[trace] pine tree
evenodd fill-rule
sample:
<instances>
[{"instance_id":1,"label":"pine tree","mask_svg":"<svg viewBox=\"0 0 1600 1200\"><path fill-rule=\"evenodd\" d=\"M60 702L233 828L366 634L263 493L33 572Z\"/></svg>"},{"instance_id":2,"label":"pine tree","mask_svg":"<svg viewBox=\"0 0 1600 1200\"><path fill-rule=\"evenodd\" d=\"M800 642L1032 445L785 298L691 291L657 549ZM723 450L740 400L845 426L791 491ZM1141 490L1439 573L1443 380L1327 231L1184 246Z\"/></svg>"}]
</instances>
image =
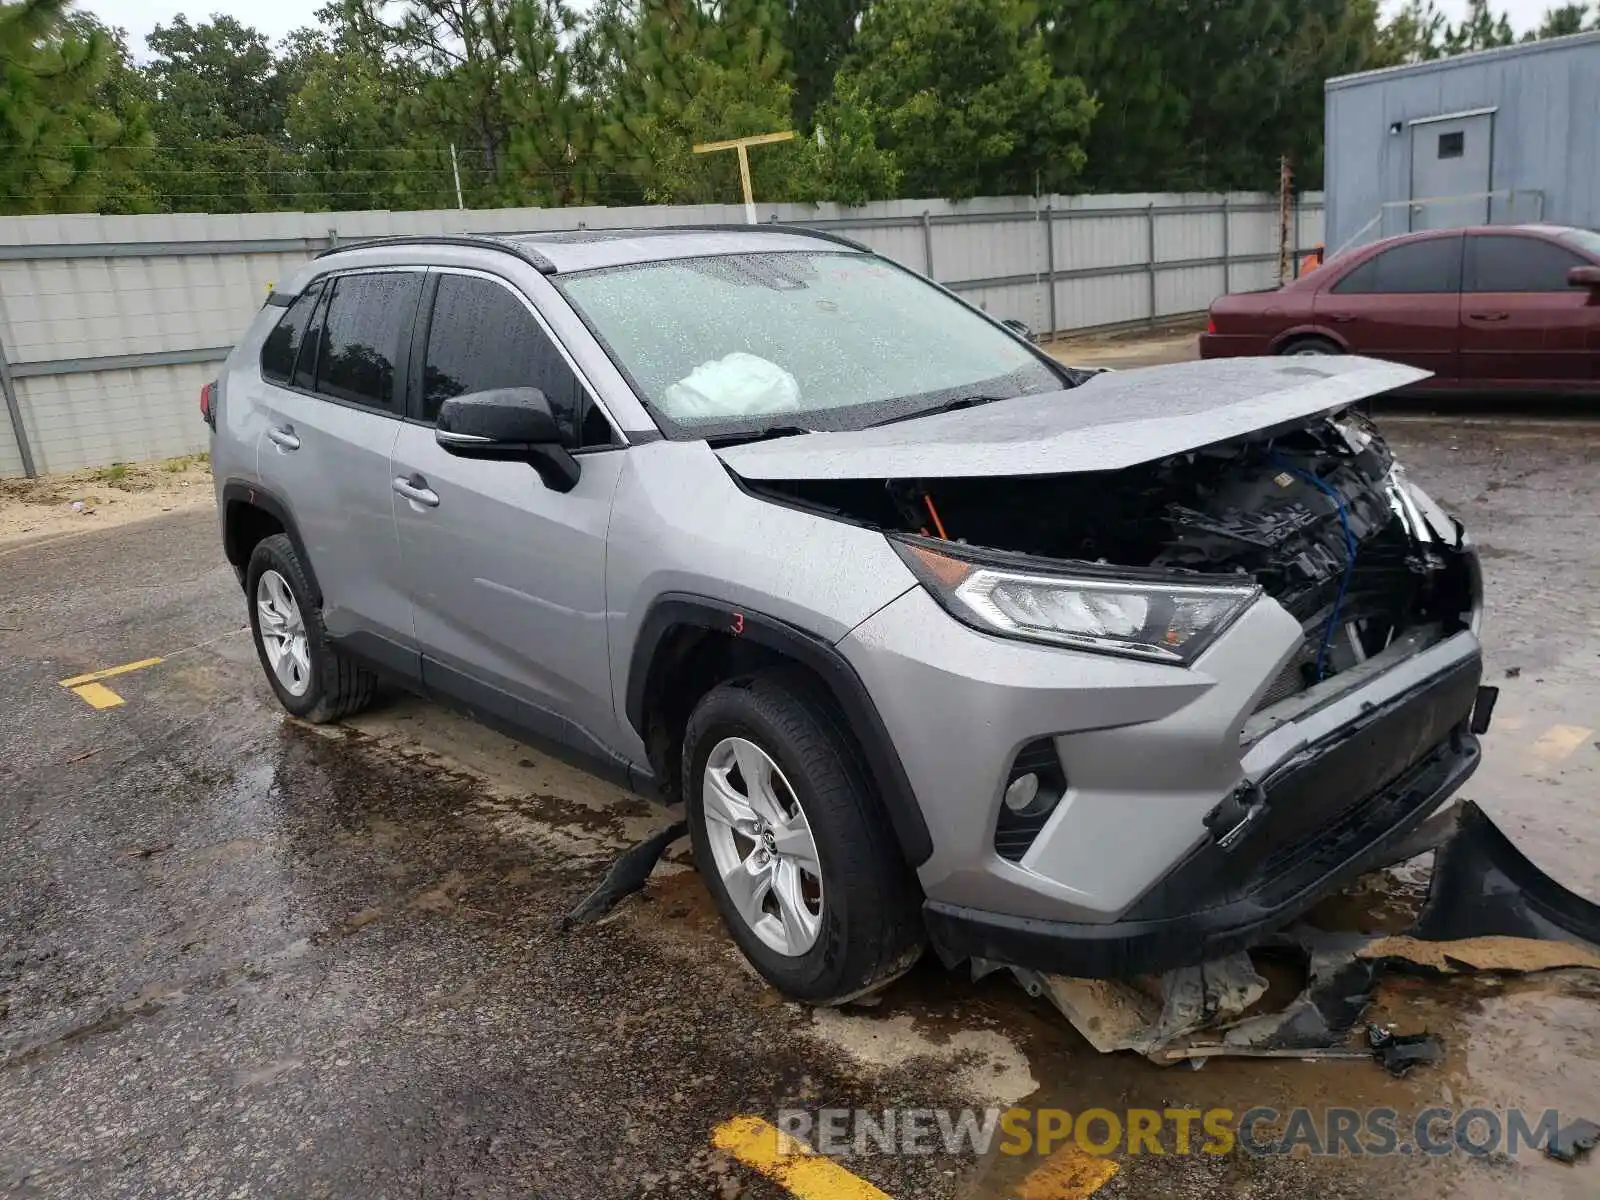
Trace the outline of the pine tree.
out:
<instances>
[{"instance_id":1,"label":"pine tree","mask_svg":"<svg viewBox=\"0 0 1600 1200\"><path fill-rule=\"evenodd\" d=\"M73 26L67 19L66 0L25 0L17 4L0 4L0 212L16 213L93 211L103 197L116 170L125 168L144 140L141 129L123 124L98 98L111 66L111 43L98 24Z\"/></svg>"}]
</instances>

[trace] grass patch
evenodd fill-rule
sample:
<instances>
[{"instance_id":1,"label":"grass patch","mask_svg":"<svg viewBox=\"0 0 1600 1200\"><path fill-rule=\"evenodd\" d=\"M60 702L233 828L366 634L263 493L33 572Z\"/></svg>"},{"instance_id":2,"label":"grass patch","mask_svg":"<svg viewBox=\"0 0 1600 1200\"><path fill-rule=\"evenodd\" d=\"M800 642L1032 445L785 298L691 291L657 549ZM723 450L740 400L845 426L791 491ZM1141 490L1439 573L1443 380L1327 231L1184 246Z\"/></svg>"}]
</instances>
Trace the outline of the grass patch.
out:
<instances>
[{"instance_id":1,"label":"grass patch","mask_svg":"<svg viewBox=\"0 0 1600 1200\"><path fill-rule=\"evenodd\" d=\"M95 477L98 481L110 484L120 483L128 477L129 469L126 463L114 463L109 466L96 470Z\"/></svg>"}]
</instances>

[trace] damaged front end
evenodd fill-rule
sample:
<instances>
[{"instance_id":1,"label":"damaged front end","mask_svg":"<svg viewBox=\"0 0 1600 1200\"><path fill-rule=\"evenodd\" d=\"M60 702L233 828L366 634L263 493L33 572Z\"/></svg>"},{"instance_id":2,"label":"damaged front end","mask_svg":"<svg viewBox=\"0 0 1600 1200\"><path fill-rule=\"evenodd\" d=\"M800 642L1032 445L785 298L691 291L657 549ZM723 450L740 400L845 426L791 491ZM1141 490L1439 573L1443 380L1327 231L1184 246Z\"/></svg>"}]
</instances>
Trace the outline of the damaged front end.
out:
<instances>
[{"instance_id":1,"label":"damaged front end","mask_svg":"<svg viewBox=\"0 0 1600 1200\"><path fill-rule=\"evenodd\" d=\"M1460 528L1408 481L1370 425L1357 415L1319 419L1275 436L1243 438L1112 472L936 479L821 479L752 481L746 486L772 499L883 529L897 540L909 565L956 617L987 631L1172 661L1191 661L1209 630L1189 627L1216 614L1203 589L1259 588L1291 613L1304 632L1304 642L1258 697L1263 710L1366 663L1403 639L1408 652L1419 650L1474 624L1477 599L1477 564ZM967 583L954 563L1010 577L1070 577L1084 588L982 590ZM1165 582L1176 600L1136 607L1095 596L1120 585L1157 595Z\"/></svg>"},{"instance_id":2,"label":"damaged front end","mask_svg":"<svg viewBox=\"0 0 1600 1200\"><path fill-rule=\"evenodd\" d=\"M1462 529L1406 478L1369 422L1347 412L1314 414L1108 471L1027 469L1015 475L867 476L859 460L832 478L821 468L743 478L744 487L766 499L882 530L945 613L986 636L1129 659L1127 677L1081 658L1025 662L993 640L960 643L971 723L958 757L923 729L921 698L953 684L948 646L928 648L929 626L902 631L913 610L880 613L859 636L861 668L893 681L886 719L915 775L925 758L942 768L915 779L934 832L936 855L921 871L930 939L948 966L969 959L1081 977L1123 977L1198 963L1248 946L1360 872L1445 802L1475 769L1489 704L1475 632L1481 596L1477 561ZM1181 706L1137 715L1163 687L1197 688ZM1150 666L1190 669L1151 675Z\"/></svg>"}]
</instances>

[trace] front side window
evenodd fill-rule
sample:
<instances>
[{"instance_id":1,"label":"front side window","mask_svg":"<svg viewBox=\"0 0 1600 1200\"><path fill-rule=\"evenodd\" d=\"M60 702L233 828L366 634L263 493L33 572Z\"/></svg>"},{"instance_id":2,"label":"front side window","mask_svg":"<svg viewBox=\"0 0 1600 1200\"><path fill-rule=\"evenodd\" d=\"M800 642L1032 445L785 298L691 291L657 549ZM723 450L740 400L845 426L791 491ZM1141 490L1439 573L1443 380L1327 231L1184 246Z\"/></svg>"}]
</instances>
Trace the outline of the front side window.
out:
<instances>
[{"instance_id":1,"label":"front side window","mask_svg":"<svg viewBox=\"0 0 1600 1200\"><path fill-rule=\"evenodd\" d=\"M555 280L670 436L688 439L753 433L781 425L813 430L856 429L963 400L981 401L1062 390L1071 378L1014 337L917 276L871 255L847 252L779 252L734 254L644 263L557 276Z\"/></svg>"},{"instance_id":2,"label":"front side window","mask_svg":"<svg viewBox=\"0 0 1600 1200\"><path fill-rule=\"evenodd\" d=\"M399 414L404 405L396 392L395 364L399 357L401 334L408 329L421 292L422 274L414 272L392 272L340 276L335 280L322 317L315 372L315 390L330 397Z\"/></svg>"},{"instance_id":3,"label":"front side window","mask_svg":"<svg viewBox=\"0 0 1600 1200\"><path fill-rule=\"evenodd\" d=\"M1575 253L1542 238L1507 235L1484 235L1468 237L1464 290L1471 292L1523 293L1538 292L1565 292L1569 290L1567 275L1571 268L1588 264Z\"/></svg>"},{"instance_id":4,"label":"front side window","mask_svg":"<svg viewBox=\"0 0 1600 1200\"><path fill-rule=\"evenodd\" d=\"M261 353L261 370L263 377L272 382L286 385L290 382L314 308L321 292L322 284L318 279L298 295L283 312L277 324L267 335Z\"/></svg>"},{"instance_id":5,"label":"front side window","mask_svg":"<svg viewBox=\"0 0 1600 1200\"><path fill-rule=\"evenodd\" d=\"M512 387L534 387L544 392L569 447L608 445L614 441L608 424L556 347L521 301L503 285L486 279L445 273L440 277L428 333L423 385L423 418L433 422L445 399L473 392Z\"/></svg>"},{"instance_id":6,"label":"front side window","mask_svg":"<svg viewBox=\"0 0 1600 1200\"><path fill-rule=\"evenodd\" d=\"M1370 294L1425 294L1458 292L1460 285L1461 237L1448 236L1400 244L1378 254L1353 269L1331 289L1334 293L1345 295Z\"/></svg>"}]
</instances>

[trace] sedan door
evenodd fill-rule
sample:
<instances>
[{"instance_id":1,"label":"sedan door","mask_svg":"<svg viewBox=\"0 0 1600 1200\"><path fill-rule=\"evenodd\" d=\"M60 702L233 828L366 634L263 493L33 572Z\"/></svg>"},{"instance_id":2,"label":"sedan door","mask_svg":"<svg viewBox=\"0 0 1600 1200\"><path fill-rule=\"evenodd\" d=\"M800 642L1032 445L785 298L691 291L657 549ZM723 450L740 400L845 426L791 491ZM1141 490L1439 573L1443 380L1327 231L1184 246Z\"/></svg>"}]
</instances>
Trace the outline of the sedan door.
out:
<instances>
[{"instance_id":1,"label":"sedan door","mask_svg":"<svg viewBox=\"0 0 1600 1200\"><path fill-rule=\"evenodd\" d=\"M1455 233L1403 241L1349 266L1337 279L1330 278L1316 297L1316 323L1337 332L1351 352L1423 368L1435 373L1434 385L1452 383L1458 372L1461 234ZM1332 273L1338 260L1322 269Z\"/></svg>"},{"instance_id":2,"label":"sedan door","mask_svg":"<svg viewBox=\"0 0 1600 1200\"><path fill-rule=\"evenodd\" d=\"M1594 343L1600 312L1589 289L1570 287L1566 276L1572 267L1594 265L1572 250L1537 235L1507 232L1468 235L1463 280L1461 362L1465 383L1494 389L1571 390L1591 385L1596 376Z\"/></svg>"},{"instance_id":3,"label":"sedan door","mask_svg":"<svg viewBox=\"0 0 1600 1200\"><path fill-rule=\"evenodd\" d=\"M322 615L329 633L405 675L418 674L410 602L400 577L389 464L404 409L404 361L411 325L425 277L421 270L345 273L318 282L292 304L263 346L261 407L268 421L258 459L261 482L292 513L321 593Z\"/></svg>"},{"instance_id":4,"label":"sedan door","mask_svg":"<svg viewBox=\"0 0 1600 1200\"><path fill-rule=\"evenodd\" d=\"M403 426L391 463L400 545L428 687L531 732L586 752L607 754L615 744L616 717L611 692L605 595L606 541L613 498L626 454L608 421L520 292L507 282L486 274L439 270L430 276L431 310L414 343L425 367L412 397L414 418ZM537 387L544 392L582 469L576 486L564 493L550 489L528 463L461 458L444 451L435 440L434 420L445 398L502 387Z\"/></svg>"}]
</instances>

